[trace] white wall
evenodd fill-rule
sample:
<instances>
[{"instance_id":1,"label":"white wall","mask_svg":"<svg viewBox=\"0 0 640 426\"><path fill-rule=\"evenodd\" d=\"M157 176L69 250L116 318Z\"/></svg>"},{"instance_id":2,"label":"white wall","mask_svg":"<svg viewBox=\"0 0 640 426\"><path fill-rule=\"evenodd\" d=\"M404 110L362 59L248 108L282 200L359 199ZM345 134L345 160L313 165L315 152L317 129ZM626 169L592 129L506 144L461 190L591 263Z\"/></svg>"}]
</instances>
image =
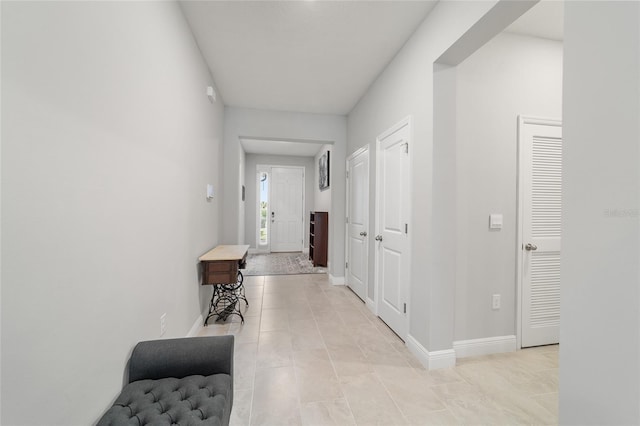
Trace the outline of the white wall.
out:
<instances>
[{"instance_id":1,"label":"white wall","mask_svg":"<svg viewBox=\"0 0 640 426\"><path fill-rule=\"evenodd\" d=\"M121 390L126 362L137 341L159 338L159 317L167 312L167 337L185 336L206 306L212 289L198 285L198 256L219 242L220 198L206 202L206 183L221 187L222 100L212 106L206 96L206 86L214 84L176 2L2 2L2 253L2 424L86 425L94 423Z\"/></svg>"},{"instance_id":2,"label":"white wall","mask_svg":"<svg viewBox=\"0 0 640 426\"><path fill-rule=\"evenodd\" d=\"M457 241L455 309L455 340L463 340L516 334L516 293L517 151L517 116L521 114L538 117L562 119L562 42L504 33L493 39L457 66L456 108L457 172ZM503 229L498 231L488 229L490 213L503 213ZM492 311L492 294L500 294L502 302L501 310Z\"/></svg>"},{"instance_id":3,"label":"white wall","mask_svg":"<svg viewBox=\"0 0 640 426\"><path fill-rule=\"evenodd\" d=\"M640 423L640 296L639 292L640 224L640 4L636 2L565 2L563 129L563 247L560 341L560 425L627 425Z\"/></svg>"},{"instance_id":4,"label":"white wall","mask_svg":"<svg viewBox=\"0 0 640 426\"><path fill-rule=\"evenodd\" d=\"M314 209L314 185L313 187L314 168L313 157L279 156L252 154L246 154L246 171L244 179L246 183L245 212L245 227L246 231L244 243L256 249L256 244L257 236L256 232L257 220L256 216L258 203L256 183L257 165L296 166L303 167L305 175L304 190L305 190L304 223L303 231L304 243L303 247L308 249L309 237L308 232L309 212Z\"/></svg>"},{"instance_id":5,"label":"white wall","mask_svg":"<svg viewBox=\"0 0 640 426\"><path fill-rule=\"evenodd\" d=\"M235 244L240 242L237 237L237 229L246 219L239 216L238 202L240 195L237 173L237 158L240 147L239 137L268 138L300 141L300 140L333 142L332 163L337 166L331 170L332 204L330 213L329 254L335 260L328 271L335 277L344 277L344 245L345 185L346 116L260 110L231 107L225 107L224 150L225 154L224 183L224 203L222 229L222 238L225 243Z\"/></svg>"},{"instance_id":6,"label":"white wall","mask_svg":"<svg viewBox=\"0 0 640 426\"><path fill-rule=\"evenodd\" d=\"M433 10L348 116L348 155L368 143L371 149L371 164L375 164L375 140L382 132L409 115L413 116L412 173L413 202L410 227L413 233L412 244L412 261L409 304L410 334L417 342L430 351L451 349L453 340L453 298L449 295L444 302L438 296L452 293L455 282L432 279L441 263L437 256L444 256L434 244L433 229L442 225L434 222L433 208L439 208L433 202L434 163L448 160L434 157L433 136L433 65L445 52L450 57L464 59L464 52L472 52L502 30L531 6L533 2L479 1L474 2L439 2ZM374 218L375 192L375 167L371 167L370 181L370 216ZM370 245L369 276L374 278L375 247L371 238ZM443 320L443 311L450 320ZM456 187L448 187L452 192ZM375 235L372 227L370 234Z\"/></svg>"}]
</instances>

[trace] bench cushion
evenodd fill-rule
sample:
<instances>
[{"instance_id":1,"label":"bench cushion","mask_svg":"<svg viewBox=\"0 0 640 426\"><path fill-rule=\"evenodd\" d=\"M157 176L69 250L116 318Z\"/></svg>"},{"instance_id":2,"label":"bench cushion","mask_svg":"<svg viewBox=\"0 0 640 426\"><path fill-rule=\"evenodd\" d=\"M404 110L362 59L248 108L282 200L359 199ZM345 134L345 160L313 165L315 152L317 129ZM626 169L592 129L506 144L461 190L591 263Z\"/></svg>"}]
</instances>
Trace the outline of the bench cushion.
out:
<instances>
[{"instance_id":1,"label":"bench cushion","mask_svg":"<svg viewBox=\"0 0 640 426\"><path fill-rule=\"evenodd\" d=\"M154 380L141 380L130 383L122 391L113 405L98 422L98 426L115 425L178 425L182 426L201 425L224 425L229 417L230 403L232 399L232 385L231 376L227 374L216 374L211 376L194 375L181 378L166 378Z\"/></svg>"}]
</instances>

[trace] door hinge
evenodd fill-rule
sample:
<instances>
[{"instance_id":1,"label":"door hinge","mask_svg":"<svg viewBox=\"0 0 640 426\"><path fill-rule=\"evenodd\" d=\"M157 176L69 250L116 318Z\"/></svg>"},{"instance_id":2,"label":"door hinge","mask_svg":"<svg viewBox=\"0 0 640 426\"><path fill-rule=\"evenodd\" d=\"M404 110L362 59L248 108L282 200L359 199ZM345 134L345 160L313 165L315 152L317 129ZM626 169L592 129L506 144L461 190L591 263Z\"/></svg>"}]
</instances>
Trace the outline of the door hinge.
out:
<instances>
[{"instance_id":1,"label":"door hinge","mask_svg":"<svg viewBox=\"0 0 640 426\"><path fill-rule=\"evenodd\" d=\"M349 176L349 171L346 171L346 177L348 180Z\"/></svg>"},{"instance_id":2,"label":"door hinge","mask_svg":"<svg viewBox=\"0 0 640 426\"><path fill-rule=\"evenodd\" d=\"M347 217L345 219L347 224L348 222L349 224L349 218Z\"/></svg>"},{"instance_id":3,"label":"door hinge","mask_svg":"<svg viewBox=\"0 0 640 426\"><path fill-rule=\"evenodd\" d=\"M345 269L348 269L348 262L346 262L345 265Z\"/></svg>"},{"instance_id":4,"label":"door hinge","mask_svg":"<svg viewBox=\"0 0 640 426\"><path fill-rule=\"evenodd\" d=\"M408 224L405 224L405 234L408 234Z\"/></svg>"},{"instance_id":5,"label":"door hinge","mask_svg":"<svg viewBox=\"0 0 640 426\"><path fill-rule=\"evenodd\" d=\"M410 143L407 142L403 143L405 149L405 153L408 154L409 152L409 144Z\"/></svg>"},{"instance_id":6,"label":"door hinge","mask_svg":"<svg viewBox=\"0 0 640 426\"><path fill-rule=\"evenodd\" d=\"M404 312L406 315L407 311L407 306L405 302L404 304Z\"/></svg>"}]
</instances>

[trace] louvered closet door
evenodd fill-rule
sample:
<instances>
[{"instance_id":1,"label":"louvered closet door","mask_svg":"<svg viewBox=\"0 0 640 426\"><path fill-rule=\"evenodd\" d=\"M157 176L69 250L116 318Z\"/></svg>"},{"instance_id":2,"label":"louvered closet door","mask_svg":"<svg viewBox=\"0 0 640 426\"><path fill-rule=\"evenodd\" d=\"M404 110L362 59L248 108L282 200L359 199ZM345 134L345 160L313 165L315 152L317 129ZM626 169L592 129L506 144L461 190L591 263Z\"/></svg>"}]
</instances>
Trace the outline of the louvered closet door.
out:
<instances>
[{"instance_id":1,"label":"louvered closet door","mask_svg":"<svg viewBox=\"0 0 640 426\"><path fill-rule=\"evenodd\" d=\"M560 305L561 217L562 201L562 131L560 122L549 121L542 124L521 123L521 171L520 176L523 180L522 265L522 347L559 343Z\"/></svg>"}]
</instances>

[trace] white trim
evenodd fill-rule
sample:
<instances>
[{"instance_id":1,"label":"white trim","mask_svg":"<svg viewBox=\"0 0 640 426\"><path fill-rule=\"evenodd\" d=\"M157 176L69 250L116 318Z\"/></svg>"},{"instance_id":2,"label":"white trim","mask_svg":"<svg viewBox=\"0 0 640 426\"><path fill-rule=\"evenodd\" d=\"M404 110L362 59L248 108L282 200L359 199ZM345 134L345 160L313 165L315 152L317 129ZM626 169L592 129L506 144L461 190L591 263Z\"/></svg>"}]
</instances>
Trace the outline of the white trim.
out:
<instances>
[{"instance_id":1,"label":"white trim","mask_svg":"<svg viewBox=\"0 0 640 426\"><path fill-rule=\"evenodd\" d=\"M376 166L375 173L376 177L375 188L375 235L381 235L380 212L380 199L381 183L380 179L381 159L381 141L406 126L409 134L408 139L408 160L409 164L408 177L408 193L412 194L412 145L414 140L413 127L413 118L410 114L391 127L376 138ZM376 312L380 312L379 304L381 299L380 294L380 279L378 271L379 261L379 252L378 245L375 243L374 268L374 295L376 303ZM405 288L406 292L405 301L407 309L405 317L405 329L408 336L399 336L404 339L409 337L411 305L410 285L407 283ZM406 264L404 267L407 271L411 271L412 255L411 249L412 245L412 231L407 234ZM411 230L413 229L412 222L412 205L411 200L409 198L406 215L407 214L406 222Z\"/></svg>"},{"instance_id":2,"label":"white trim","mask_svg":"<svg viewBox=\"0 0 640 426\"><path fill-rule=\"evenodd\" d=\"M455 351L456 358L462 358L486 355L499 353L512 352L516 351L516 335L508 335L506 336L497 336L493 337L458 341L453 341L453 348Z\"/></svg>"},{"instance_id":3,"label":"white trim","mask_svg":"<svg viewBox=\"0 0 640 426\"><path fill-rule=\"evenodd\" d=\"M421 345L411 334L407 335L405 343L410 352L414 354L425 368L429 370L429 354L428 350Z\"/></svg>"},{"instance_id":4,"label":"white trim","mask_svg":"<svg viewBox=\"0 0 640 426\"><path fill-rule=\"evenodd\" d=\"M309 254L309 248L308 246L305 248L303 248L302 253L305 254Z\"/></svg>"},{"instance_id":5,"label":"white trim","mask_svg":"<svg viewBox=\"0 0 640 426\"><path fill-rule=\"evenodd\" d=\"M343 276L334 276L331 274L329 274L329 279L331 284L336 286L341 285L345 285L345 277Z\"/></svg>"},{"instance_id":6,"label":"white trim","mask_svg":"<svg viewBox=\"0 0 640 426\"><path fill-rule=\"evenodd\" d=\"M351 160L359 155L364 152L369 150L369 144L365 145L355 151L347 157L347 161Z\"/></svg>"},{"instance_id":7,"label":"white trim","mask_svg":"<svg viewBox=\"0 0 640 426\"><path fill-rule=\"evenodd\" d=\"M430 352L423 346L411 335L407 335L406 341L406 345L410 351L416 356L421 363L427 370L431 370L454 367L456 363L456 358L455 351L451 349L435 351Z\"/></svg>"},{"instance_id":8,"label":"white trim","mask_svg":"<svg viewBox=\"0 0 640 426\"><path fill-rule=\"evenodd\" d=\"M281 168L298 169L302 171L302 229L301 234L302 240L300 250L303 250L305 246L304 242L305 236L305 232L307 228L306 224L307 218L305 210L306 202L306 170L305 166L299 166L287 165L283 166L279 165L257 165L256 168L261 167L269 167L269 179L271 180L269 186L269 202L270 210L273 202L272 198L273 168ZM271 243L273 239L273 230L268 216L267 220L268 224L268 240L269 252L273 252ZM256 229L257 236L259 237L259 229ZM259 194L257 194L258 198Z\"/></svg>"},{"instance_id":9,"label":"white trim","mask_svg":"<svg viewBox=\"0 0 640 426\"><path fill-rule=\"evenodd\" d=\"M350 179L349 174L351 161L363 154L367 153L367 168L366 172L367 180L367 192L370 191L370 158L369 145L367 144L357 150L346 158L345 165L346 165L345 192L345 215L347 218L350 210ZM367 263L364 269L364 295L357 295L365 300L368 294L369 286L369 276L368 272L369 264L369 239L364 242L365 253L364 257ZM349 222L345 220L345 265L350 261L349 256L350 251ZM366 210L367 217L365 231L370 234L370 213L368 205ZM354 290L349 284L349 271L345 267L345 284ZM370 201L368 192L367 193L367 200Z\"/></svg>"},{"instance_id":10,"label":"white trim","mask_svg":"<svg viewBox=\"0 0 640 426\"><path fill-rule=\"evenodd\" d=\"M524 181L521 177L525 159L523 149L523 126L527 124L554 126L562 126L562 120L522 115L518 115L517 138L517 154L518 158L517 163L517 199L516 230L517 234L516 245L516 325L515 345L518 350L522 347L522 314L523 310L522 305L523 285L522 281L523 271L523 240L524 188Z\"/></svg>"},{"instance_id":11,"label":"white trim","mask_svg":"<svg viewBox=\"0 0 640 426\"><path fill-rule=\"evenodd\" d=\"M373 314L377 316L377 306L376 302L368 297L366 297L365 305L366 303L366 305Z\"/></svg>"},{"instance_id":12,"label":"white trim","mask_svg":"<svg viewBox=\"0 0 640 426\"><path fill-rule=\"evenodd\" d=\"M202 326L204 320L202 314L200 314L196 320L187 334L186 337L196 337Z\"/></svg>"},{"instance_id":13,"label":"white trim","mask_svg":"<svg viewBox=\"0 0 640 426\"><path fill-rule=\"evenodd\" d=\"M446 350L442 350L429 352L429 370L431 370L455 367L456 363L456 355L454 349L448 349Z\"/></svg>"}]
</instances>

